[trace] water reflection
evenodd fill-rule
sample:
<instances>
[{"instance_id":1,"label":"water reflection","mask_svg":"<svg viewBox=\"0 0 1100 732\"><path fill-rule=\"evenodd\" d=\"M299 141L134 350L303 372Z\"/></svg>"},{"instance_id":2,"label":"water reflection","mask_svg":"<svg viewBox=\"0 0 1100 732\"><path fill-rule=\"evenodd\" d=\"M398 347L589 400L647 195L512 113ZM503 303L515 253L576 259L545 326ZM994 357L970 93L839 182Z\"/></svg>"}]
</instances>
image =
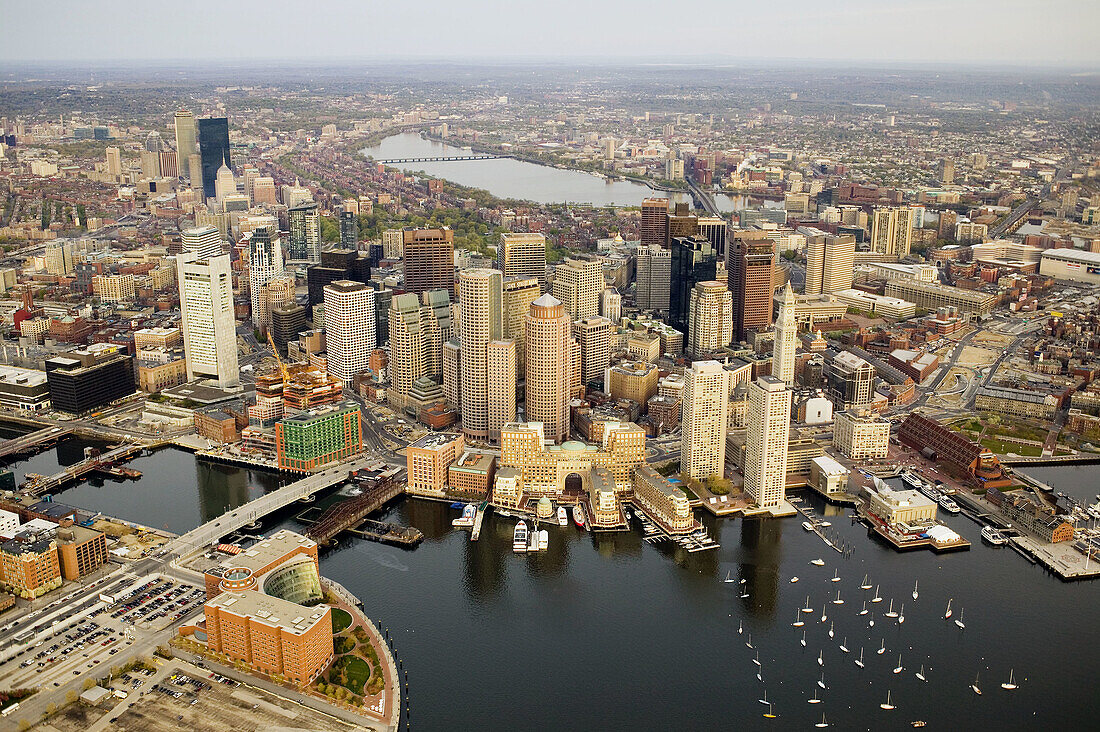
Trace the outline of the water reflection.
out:
<instances>
[{"instance_id":1,"label":"water reflection","mask_svg":"<svg viewBox=\"0 0 1100 732\"><path fill-rule=\"evenodd\" d=\"M782 536L782 525L779 520L767 519L745 519L740 522L741 526L741 545L744 550L739 572L740 578L746 580L745 585L750 596L745 602L746 609L752 616L774 618L779 592L780 541Z\"/></svg>"}]
</instances>

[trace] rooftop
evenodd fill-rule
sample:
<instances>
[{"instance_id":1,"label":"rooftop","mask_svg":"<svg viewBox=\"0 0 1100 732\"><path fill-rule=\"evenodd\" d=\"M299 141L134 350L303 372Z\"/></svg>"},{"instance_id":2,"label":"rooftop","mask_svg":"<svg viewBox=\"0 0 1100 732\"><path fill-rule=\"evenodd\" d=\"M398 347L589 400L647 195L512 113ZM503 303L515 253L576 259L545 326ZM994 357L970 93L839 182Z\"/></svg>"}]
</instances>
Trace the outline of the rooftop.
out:
<instances>
[{"instance_id":1,"label":"rooftop","mask_svg":"<svg viewBox=\"0 0 1100 732\"><path fill-rule=\"evenodd\" d=\"M273 627L281 628L298 636L307 632L328 616L328 605L320 605L308 608L286 600L254 591L224 592L206 603L207 607L216 607L220 610L229 612L239 616L246 617Z\"/></svg>"}]
</instances>

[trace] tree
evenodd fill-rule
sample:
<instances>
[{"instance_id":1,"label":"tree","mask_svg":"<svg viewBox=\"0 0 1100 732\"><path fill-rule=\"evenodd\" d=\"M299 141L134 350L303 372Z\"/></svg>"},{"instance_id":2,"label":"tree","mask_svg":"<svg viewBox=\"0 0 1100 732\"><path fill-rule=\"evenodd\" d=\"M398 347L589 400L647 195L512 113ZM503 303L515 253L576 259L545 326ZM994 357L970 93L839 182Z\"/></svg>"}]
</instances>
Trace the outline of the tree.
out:
<instances>
[{"instance_id":1,"label":"tree","mask_svg":"<svg viewBox=\"0 0 1100 732\"><path fill-rule=\"evenodd\" d=\"M87 218L86 209L84 204L77 204L76 210L77 210L78 221L78 225L82 228L87 228Z\"/></svg>"},{"instance_id":2,"label":"tree","mask_svg":"<svg viewBox=\"0 0 1100 732\"><path fill-rule=\"evenodd\" d=\"M78 697L77 693L73 690L69 690L66 694L66 701L71 704L77 701Z\"/></svg>"},{"instance_id":3,"label":"tree","mask_svg":"<svg viewBox=\"0 0 1100 732\"><path fill-rule=\"evenodd\" d=\"M30 729L31 724L25 719L20 719L18 725L19 731L24 732Z\"/></svg>"},{"instance_id":4,"label":"tree","mask_svg":"<svg viewBox=\"0 0 1100 732\"><path fill-rule=\"evenodd\" d=\"M53 715L57 710L57 706L54 702L49 702L46 707L46 715Z\"/></svg>"},{"instance_id":5,"label":"tree","mask_svg":"<svg viewBox=\"0 0 1100 732\"><path fill-rule=\"evenodd\" d=\"M83 690L87 690L91 688L97 684L93 679L89 678L84 681L83 686Z\"/></svg>"}]
</instances>

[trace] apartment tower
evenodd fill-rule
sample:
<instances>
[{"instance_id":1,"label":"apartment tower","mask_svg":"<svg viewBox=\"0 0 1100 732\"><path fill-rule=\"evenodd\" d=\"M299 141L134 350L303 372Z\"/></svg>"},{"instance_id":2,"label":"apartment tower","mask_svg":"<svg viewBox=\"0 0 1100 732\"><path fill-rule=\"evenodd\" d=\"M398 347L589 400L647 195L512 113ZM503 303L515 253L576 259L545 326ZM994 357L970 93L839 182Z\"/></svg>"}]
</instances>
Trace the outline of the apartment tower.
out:
<instances>
[{"instance_id":1,"label":"apartment tower","mask_svg":"<svg viewBox=\"0 0 1100 732\"><path fill-rule=\"evenodd\" d=\"M467 436L484 440L489 438L489 390L490 386L488 352L489 343L502 340L502 273L498 270L486 268L464 269L460 274L461 385L462 425ZM410 239L405 239L405 251L408 258Z\"/></svg>"},{"instance_id":2,"label":"apartment tower","mask_svg":"<svg viewBox=\"0 0 1100 732\"><path fill-rule=\"evenodd\" d=\"M185 252L175 257L182 319L181 323L187 364L188 380L204 378L215 380L220 388L236 388L239 384L239 370L233 300L231 263L228 253L200 260L194 252Z\"/></svg>"},{"instance_id":3,"label":"apartment tower","mask_svg":"<svg viewBox=\"0 0 1100 732\"><path fill-rule=\"evenodd\" d=\"M496 266L503 272L505 280L516 278L536 278L541 292L545 292L547 288L546 237L539 233L502 233L498 244Z\"/></svg>"},{"instance_id":4,"label":"apartment tower","mask_svg":"<svg viewBox=\"0 0 1100 732\"><path fill-rule=\"evenodd\" d=\"M744 475L744 486L746 494L761 508L772 508L778 506L785 498L788 447L790 426L791 392L783 381L773 376L763 376L749 384L746 449Z\"/></svg>"},{"instance_id":5,"label":"apartment tower","mask_svg":"<svg viewBox=\"0 0 1100 732\"><path fill-rule=\"evenodd\" d=\"M526 348L525 405L527 421L543 423L546 438L559 443L569 435L569 399L575 365L570 362L574 347L571 337L571 320L561 301L547 293L532 302L526 321Z\"/></svg>"},{"instance_id":6,"label":"apartment tower","mask_svg":"<svg viewBox=\"0 0 1100 732\"><path fill-rule=\"evenodd\" d=\"M681 471L692 478L703 480L724 474L727 414L730 372L724 369L722 364L715 360L694 361L684 373L681 455Z\"/></svg>"},{"instance_id":7,"label":"apartment tower","mask_svg":"<svg viewBox=\"0 0 1100 732\"><path fill-rule=\"evenodd\" d=\"M328 373L349 386L354 376L368 368L370 353L377 347L376 330L375 291L362 283L346 280L339 280L324 286L324 324L327 347L326 352Z\"/></svg>"}]
</instances>

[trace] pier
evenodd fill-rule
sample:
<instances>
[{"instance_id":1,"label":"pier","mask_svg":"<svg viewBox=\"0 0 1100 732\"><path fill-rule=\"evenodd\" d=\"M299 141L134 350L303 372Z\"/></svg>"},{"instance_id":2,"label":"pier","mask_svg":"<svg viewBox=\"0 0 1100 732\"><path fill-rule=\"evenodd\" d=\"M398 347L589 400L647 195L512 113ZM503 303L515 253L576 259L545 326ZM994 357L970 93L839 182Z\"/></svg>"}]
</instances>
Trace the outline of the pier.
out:
<instances>
[{"instance_id":1,"label":"pier","mask_svg":"<svg viewBox=\"0 0 1100 732\"><path fill-rule=\"evenodd\" d=\"M106 453L91 455L83 461L50 476L37 476L29 477L22 487L25 492L36 496L56 490L66 483L77 480L93 472L102 472L119 477L139 477L140 473L117 469L117 463L130 459L144 450L144 446L137 444L129 444L113 449Z\"/></svg>"},{"instance_id":2,"label":"pier","mask_svg":"<svg viewBox=\"0 0 1100 732\"><path fill-rule=\"evenodd\" d=\"M341 532L358 527L367 527L360 530L365 538L372 538L390 543L415 544L421 539L420 532L414 529L408 530L394 525L366 521L365 517L402 493L401 484L390 476L377 481L374 485L364 487L362 494L353 498L337 502L325 510L307 530L306 535L319 544L329 544ZM417 534L415 538L410 532Z\"/></svg>"},{"instance_id":3,"label":"pier","mask_svg":"<svg viewBox=\"0 0 1100 732\"><path fill-rule=\"evenodd\" d=\"M476 541L479 539L483 521L488 509L488 502L486 501L479 505L475 517L470 539L472 541Z\"/></svg>"}]
</instances>

